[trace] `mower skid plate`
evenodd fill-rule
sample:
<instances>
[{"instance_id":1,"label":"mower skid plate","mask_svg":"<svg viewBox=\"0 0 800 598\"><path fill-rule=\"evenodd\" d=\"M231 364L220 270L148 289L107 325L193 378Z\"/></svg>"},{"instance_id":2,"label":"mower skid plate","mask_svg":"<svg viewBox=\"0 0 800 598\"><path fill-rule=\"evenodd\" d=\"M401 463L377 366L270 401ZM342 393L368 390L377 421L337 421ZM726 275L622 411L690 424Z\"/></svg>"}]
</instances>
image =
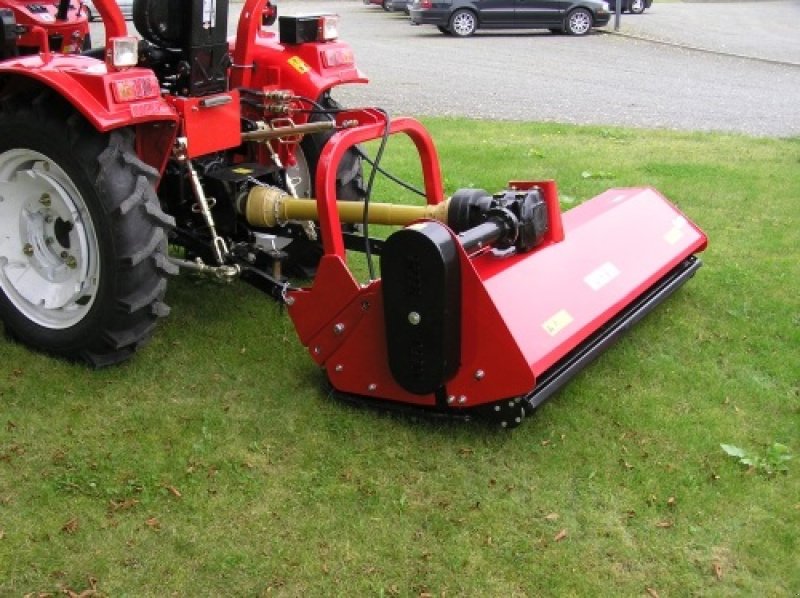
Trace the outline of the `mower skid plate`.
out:
<instances>
[{"instance_id":1,"label":"mower skid plate","mask_svg":"<svg viewBox=\"0 0 800 598\"><path fill-rule=\"evenodd\" d=\"M674 206L656 191L648 188L610 190L565 213L563 217L565 239L535 252L503 258L486 253L470 261L501 320L487 325L507 329L536 383L518 394L530 397L546 379L552 383L553 371L563 371L565 360L571 360L570 376L614 338L689 278L699 266L699 260L688 260L693 254L706 248L706 236ZM491 368L501 368L508 355L499 355L492 364L469 364L473 370L480 369L488 379ZM469 312L470 296L464 295L465 312ZM478 385L470 384L471 389L457 389L465 393L476 390ZM586 353L582 359L575 359L576 351ZM481 319L479 312L465 317ZM522 385L526 376L519 376Z\"/></svg>"}]
</instances>

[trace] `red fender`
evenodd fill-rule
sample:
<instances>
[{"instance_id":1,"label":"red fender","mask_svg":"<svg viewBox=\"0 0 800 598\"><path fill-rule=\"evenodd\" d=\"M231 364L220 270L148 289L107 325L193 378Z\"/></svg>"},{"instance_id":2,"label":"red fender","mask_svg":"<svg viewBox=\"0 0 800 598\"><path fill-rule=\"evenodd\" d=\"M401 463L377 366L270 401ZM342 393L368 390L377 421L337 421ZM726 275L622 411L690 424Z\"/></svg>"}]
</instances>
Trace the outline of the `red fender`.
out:
<instances>
[{"instance_id":1,"label":"red fender","mask_svg":"<svg viewBox=\"0 0 800 598\"><path fill-rule=\"evenodd\" d=\"M134 68L118 72L108 72L104 63L92 58L76 55L61 55L51 54L47 56L34 55L6 60L0 63L0 76L14 76L17 85L36 84L50 88L67 101L99 131L104 132L126 126L139 126L140 158L161 171L171 149L177 129L178 114L161 96L159 83L150 69Z\"/></svg>"},{"instance_id":2,"label":"red fender","mask_svg":"<svg viewBox=\"0 0 800 598\"><path fill-rule=\"evenodd\" d=\"M87 16L82 12L78 12L77 5L71 6L65 20L57 19L58 7L58 2L45 2L35 5L25 0L4 0L0 8L7 8L13 10L17 26L23 29L17 40L17 46L21 47L36 48L42 47L42 41L41 34L36 30L40 28L44 30L44 37L51 36L58 36L63 40L59 53L76 53L81 52L84 40L89 33L89 26Z\"/></svg>"},{"instance_id":3,"label":"red fender","mask_svg":"<svg viewBox=\"0 0 800 598\"><path fill-rule=\"evenodd\" d=\"M255 16L263 13L268 0L247 0L240 16L236 38L232 41L233 65L231 71L231 87L273 88L290 89L296 94L315 100L324 92L335 86L346 83L367 83L368 79L355 65L352 48L347 43L338 41L285 45L281 44L276 33L262 30L261 18Z\"/></svg>"}]
</instances>

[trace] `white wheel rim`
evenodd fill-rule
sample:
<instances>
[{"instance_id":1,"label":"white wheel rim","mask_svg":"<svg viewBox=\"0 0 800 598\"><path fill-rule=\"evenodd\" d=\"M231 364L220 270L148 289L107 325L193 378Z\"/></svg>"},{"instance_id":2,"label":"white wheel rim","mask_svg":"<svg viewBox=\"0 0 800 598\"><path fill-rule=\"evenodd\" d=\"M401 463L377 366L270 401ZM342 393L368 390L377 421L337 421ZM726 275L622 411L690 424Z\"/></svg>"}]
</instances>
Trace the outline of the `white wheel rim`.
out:
<instances>
[{"instance_id":1,"label":"white wheel rim","mask_svg":"<svg viewBox=\"0 0 800 598\"><path fill-rule=\"evenodd\" d=\"M63 329L73 326L84 318L95 300L99 278L99 248L92 221L82 197L68 175L47 156L29 149L12 149L0 155L0 289L17 309L28 319L40 326L52 329Z\"/></svg>"},{"instance_id":2,"label":"white wheel rim","mask_svg":"<svg viewBox=\"0 0 800 598\"><path fill-rule=\"evenodd\" d=\"M589 30L591 25L591 21L589 17L586 13L582 12L577 12L570 17L571 28L574 33L582 34Z\"/></svg>"},{"instance_id":3,"label":"white wheel rim","mask_svg":"<svg viewBox=\"0 0 800 598\"><path fill-rule=\"evenodd\" d=\"M471 14L465 13L457 15L453 22L453 30L459 35L469 35L474 29L474 19Z\"/></svg>"}]
</instances>

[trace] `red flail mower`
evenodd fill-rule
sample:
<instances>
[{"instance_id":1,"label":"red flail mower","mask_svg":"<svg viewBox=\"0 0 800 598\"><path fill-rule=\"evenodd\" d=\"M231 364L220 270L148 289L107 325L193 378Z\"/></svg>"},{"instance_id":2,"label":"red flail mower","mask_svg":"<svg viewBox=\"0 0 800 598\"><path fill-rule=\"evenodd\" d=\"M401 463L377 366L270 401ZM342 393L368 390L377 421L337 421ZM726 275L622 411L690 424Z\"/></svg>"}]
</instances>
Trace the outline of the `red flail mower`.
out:
<instances>
[{"instance_id":1,"label":"red flail mower","mask_svg":"<svg viewBox=\"0 0 800 598\"><path fill-rule=\"evenodd\" d=\"M277 33L267 29L278 17L268 0L245 1L235 38L227 39L228 2L195 0L135 0L133 22L143 39L129 36L120 11L112 0L97 0L106 29L106 47L71 55L50 51L46 34L37 53L19 56L14 18L5 12L0 60L0 315L8 334L35 349L102 367L127 359L150 338L159 319L170 313L164 301L168 276L186 270L252 283L286 305L300 339L338 394L363 401L460 417L479 416L513 428L623 332L695 274L707 237L676 208L652 188L612 189L561 215L554 181L514 180L499 194L464 188L445 198L435 146L425 129L412 118L389 119L379 108L343 109L331 98L331 89L345 83L365 83L348 45L337 39L337 18L332 15L280 16ZM370 202L372 182L389 135L407 135L418 150L424 182L424 206ZM347 250L379 257L380 275L359 283L347 264ZM384 240L368 236L369 224L392 224L398 228ZM369 140L382 140L374 161L360 147ZM373 165L368 184L361 168L367 160Z\"/></svg>"}]
</instances>

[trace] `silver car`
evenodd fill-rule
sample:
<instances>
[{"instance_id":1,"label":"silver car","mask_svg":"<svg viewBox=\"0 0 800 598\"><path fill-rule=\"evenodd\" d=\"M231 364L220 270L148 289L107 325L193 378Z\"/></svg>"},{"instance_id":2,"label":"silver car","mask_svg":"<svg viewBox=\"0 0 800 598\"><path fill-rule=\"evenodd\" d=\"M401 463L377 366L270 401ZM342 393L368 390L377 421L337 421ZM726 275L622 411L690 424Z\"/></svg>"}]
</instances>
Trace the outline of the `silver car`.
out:
<instances>
[{"instance_id":1,"label":"silver car","mask_svg":"<svg viewBox=\"0 0 800 598\"><path fill-rule=\"evenodd\" d=\"M100 20L100 14L91 0L84 1L84 10L90 22L93 21ZM128 20L132 19L132 10L133 0L117 0L117 3L122 12L123 16Z\"/></svg>"}]
</instances>

